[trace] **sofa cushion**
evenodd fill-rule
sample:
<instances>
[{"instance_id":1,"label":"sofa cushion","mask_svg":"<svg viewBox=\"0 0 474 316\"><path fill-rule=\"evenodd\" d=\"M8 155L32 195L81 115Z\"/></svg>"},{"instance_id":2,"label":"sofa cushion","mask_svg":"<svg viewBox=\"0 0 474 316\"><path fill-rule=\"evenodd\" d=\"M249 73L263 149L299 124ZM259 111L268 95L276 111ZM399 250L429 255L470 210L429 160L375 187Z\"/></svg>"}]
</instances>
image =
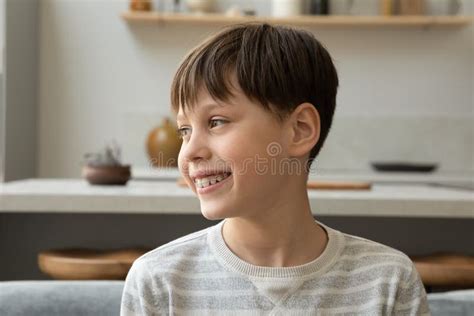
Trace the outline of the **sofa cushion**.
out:
<instances>
[{"instance_id":1,"label":"sofa cushion","mask_svg":"<svg viewBox=\"0 0 474 316\"><path fill-rule=\"evenodd\" d=\"M446 292L436 293L432 293L428 294L428 301L430 310L433 316L443 316L447 315L452 316L464 316L473 315L474 307L474 288L469 290L462 290Z\"/></svg>"},{"instance_id":2,"label":"sofa cushion","mask_svg":"<svg viewBox=\"0 0 474 316\"><path fill-rule=\"evenodd\" d=\"M6 281L0 282L0 315L5 315L14 316L19 315L26 316L33 315L38 316L73 315L119 315L121 295L124 285L124 281L105 281L99 280L95 281L61 281L57 280L47 281Z\"/></svg>"}]
</instances>

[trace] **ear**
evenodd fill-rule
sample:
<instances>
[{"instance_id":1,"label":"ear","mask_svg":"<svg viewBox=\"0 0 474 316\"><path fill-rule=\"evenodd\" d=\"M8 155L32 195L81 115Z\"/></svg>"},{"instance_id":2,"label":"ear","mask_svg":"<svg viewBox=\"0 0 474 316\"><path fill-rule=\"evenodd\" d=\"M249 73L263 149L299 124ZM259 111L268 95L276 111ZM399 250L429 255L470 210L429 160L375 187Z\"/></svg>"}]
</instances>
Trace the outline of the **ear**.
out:
<instances>
[{"instance_id":1,"label":"ear","mask_svg":"<svg viewBox=\"0 0 474 316\"><path fill-rule=\"evenodd\" d=\"M319 113L315 107L310 103L305 102L299 105L292 113L288 119L289 128L287 130L289 131L288 154L292 157L302 157L308 154L318 141L319 140L321 127Z\"/></svg>"}]
</instances>

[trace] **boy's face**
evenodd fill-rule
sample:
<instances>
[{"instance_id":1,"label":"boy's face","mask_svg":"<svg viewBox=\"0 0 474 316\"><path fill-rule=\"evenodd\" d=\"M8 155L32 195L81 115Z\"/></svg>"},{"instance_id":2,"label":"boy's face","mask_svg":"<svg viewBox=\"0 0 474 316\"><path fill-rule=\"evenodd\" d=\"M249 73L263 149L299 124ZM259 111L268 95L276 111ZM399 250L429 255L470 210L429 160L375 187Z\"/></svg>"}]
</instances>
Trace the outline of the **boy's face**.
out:
<instances>
[{"instance_id":1,"label":"boy's face","mask_svg":"<svg viewBox=\"0 0 474 316\"><path fill-rule=\"evenodd\" d=\"M178 112L177 123L183 137L183 141L178 160L178 166L187 183L199 198L203 215L209 219L218 219L242 216L265 216L265 210L271 210L278 198L284 196L286 175L277 170L282 158L287 157L285 139L288 139L287 126L278 122L273 115L247 98L239 88L234 91L234 97L226 103L217 104L205 89L200 91L195 108L187 111L187 117L183 116L182 108ZM202 171L213 174L223 174L216 179L223 181L214 183L216 178L208 176L210 182L196 183L195 176ZM202 188L203 184L209 187ZM197 178L206 177L202 175Z\"/></svg>"}]
</instances>

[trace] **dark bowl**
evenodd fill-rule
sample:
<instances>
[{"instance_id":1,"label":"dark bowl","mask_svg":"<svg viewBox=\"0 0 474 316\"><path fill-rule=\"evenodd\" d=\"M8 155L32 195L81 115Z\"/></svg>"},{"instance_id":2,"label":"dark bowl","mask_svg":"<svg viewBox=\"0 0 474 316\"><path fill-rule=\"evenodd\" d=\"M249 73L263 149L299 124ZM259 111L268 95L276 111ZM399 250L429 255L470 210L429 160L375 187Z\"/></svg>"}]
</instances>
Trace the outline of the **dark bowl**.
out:
<instances>
[{"instance_id":1,"label":"dark bowl","mask_svg":"<svg viewBox=\"0 0 474 316\"><path fill-rule=\"evenodd\" d=\"M125 185L131 177L131 169L130 165L116 166L95 166L85 165L82 170L82 177L86 179L90 184L95 185Z\"/></svg>"},{"instance_id":2,"label":"dark bowl","mask_svg":"<svg viewBox=\"0 0 474 316\"><path fill-rule=\"evenodd\" d=\"M371 162L371 166L377 171L390 172L422 172L426 173L435 171L438 167L438 164L434 163L421 163L399 162Z\"/></svg>"}]
</instances>

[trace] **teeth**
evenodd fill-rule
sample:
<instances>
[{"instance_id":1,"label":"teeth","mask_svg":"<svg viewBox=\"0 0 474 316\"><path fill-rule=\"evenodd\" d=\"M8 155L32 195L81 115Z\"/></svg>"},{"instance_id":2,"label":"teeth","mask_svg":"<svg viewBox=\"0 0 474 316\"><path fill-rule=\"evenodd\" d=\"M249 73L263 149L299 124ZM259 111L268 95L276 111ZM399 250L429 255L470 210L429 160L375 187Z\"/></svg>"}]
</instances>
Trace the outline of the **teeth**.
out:
<instances>
[{"instance_id":1,"label":"teeth","mask_svg":"<svg viewBox=\"0 0 474 316\"><path fill-rule=\"evenodd\" d=\"M195 181L194 181L197 187L202 188L204 188L217 183L228 177L231 174L226 172L226 173L213 176L211 176L199 179L195 179Z\"/></svg>"}]
</instances>

